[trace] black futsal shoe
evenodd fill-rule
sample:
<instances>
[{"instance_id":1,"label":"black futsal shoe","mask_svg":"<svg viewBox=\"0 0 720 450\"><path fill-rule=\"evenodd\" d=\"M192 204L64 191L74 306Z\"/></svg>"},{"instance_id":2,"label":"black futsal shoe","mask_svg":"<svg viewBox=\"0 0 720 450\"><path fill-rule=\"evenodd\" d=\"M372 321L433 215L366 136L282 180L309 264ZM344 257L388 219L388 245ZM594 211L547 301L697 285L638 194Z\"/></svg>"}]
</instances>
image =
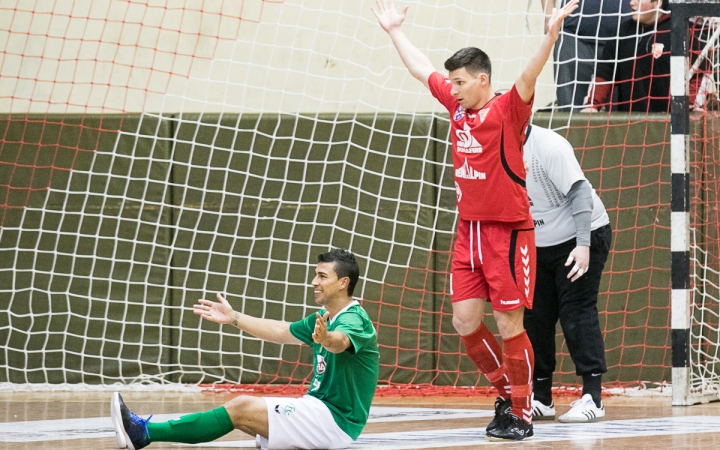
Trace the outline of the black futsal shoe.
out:
<instances>
[{"instance_id":1,"label":"black futsal shoe","mask_svg":"<svg viewBox=\"0 0 720 450\"><path fill-rule=\"evenodd\" d=\"M528 424L521 419L511 413L502 427L486 432L486 439L493 441L517 441L529 439L533 437L533 424Z\"/></svg>"},{"instance_id":2,"label":"black futsal shoe","mask_svg":"<svg viewBox=\"0 0 720 450\"><path fill-rule=\"evenodd\" d=\"M510 399L505 400L501 397L497 397L495 404L495 414L493 419L488 425L486 429L486 434L493 430L500 428L506 423L511 413L512 409L512 403Z\"/></svg>"}]
</instances>

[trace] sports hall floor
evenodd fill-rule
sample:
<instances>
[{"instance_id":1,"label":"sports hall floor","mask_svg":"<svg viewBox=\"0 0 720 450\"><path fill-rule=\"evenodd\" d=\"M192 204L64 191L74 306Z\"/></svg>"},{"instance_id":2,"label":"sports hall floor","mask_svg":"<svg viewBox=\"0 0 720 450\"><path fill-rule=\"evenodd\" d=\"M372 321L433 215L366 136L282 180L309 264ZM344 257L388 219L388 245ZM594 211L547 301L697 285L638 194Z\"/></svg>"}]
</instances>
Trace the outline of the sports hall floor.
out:
<instances>
[{"instance_id":1,"label":"sports hall floor","mask_svg":"<svg viewBox=\"0 0 720 450\"><path fill-rule=\"evenodd\" d=\"M720 448L720 402L684 407L671 407L669 397L642 397L610 396L605 398L606 420L592 424L571 425L545 421L536 422L534 440L518 443L492 443L483 439L485 425L491 420L494 399L487 397L381 397L376 399L365 432L350 449L452 449L463 450L501 445L506 448L541 449L663 449ZM43 449L111 449L116 447L109 415L110 392L0 392L0 449L36 450ZM154 414L161 419L173 418L179 414L209 409L221 404L234 394L224 393L122 392L124 399L134 412L144 416ZM163 443L152 444L149 449L209 448L254 448L251 437L237 430L217 442L197 446ZM565 412L573 398L564 396L556 398L558 414Z\"/></svg>"}]
</instances>

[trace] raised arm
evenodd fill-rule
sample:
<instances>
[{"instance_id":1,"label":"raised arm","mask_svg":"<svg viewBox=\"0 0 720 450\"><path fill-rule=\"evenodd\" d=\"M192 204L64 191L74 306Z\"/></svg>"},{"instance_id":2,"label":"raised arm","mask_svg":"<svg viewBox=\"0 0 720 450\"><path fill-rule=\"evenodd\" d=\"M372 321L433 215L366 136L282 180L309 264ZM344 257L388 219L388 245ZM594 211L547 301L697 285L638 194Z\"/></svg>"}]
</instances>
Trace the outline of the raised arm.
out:
<instances>
[{"instance_id":1,"label":"raised arm","mask_svg":"<svg viewBox=\"0 0 720 450\"><path fill-rule=\"evenodd\" d=\"M429 88L428 81L429 77L435 70L428 57L418 50L409 40L402 30L401 26L405 18L408 7L403 8L401 14L395 9L393 0L376 0L377 9L372 7L373 14L375 14L381 27L388 33L404 64L412 76L421 82L427 88Z\"/></svg>"},{"instance_id":2,"label":"raised arm","mask_svg":"<svg viewBox=\"0 0 720 450\"><path fill-rule=\"evenodd\" d=\"M562 9L553 8L552 13L547 23L548 31L541 42L540 47L536 53L530 60L527 66L515 83L516 89L521 98L525 103L529 103L534 94L537 79L541 72L551 53L554 45L558 38L560 30L563 20L573 12L578 6L578 0L571 0Z\"/></svg>"},{"instance_id":3,"label":"raised arm","mask_svg":"<svg viewBox=\"0 0 720 450\"><path fill-rule=\"evenodd\" d=\"M203 299L199 299L197 304L193 305L193 313L204 319L221 324L230 324L235 327L263 340L280 344L302 344L302 342L290 333L290 323L276 320L258 318L234 311L230 304L218 292L217 297L218 302Z\"/></svg>"},{"instance_id":4,"label":"raised arm","mask_svg":"<svg viewBox=\"0 0 720 450\"><path fill-rule=\"evenodd\" d=\"M556 0L541 0L541 3L545 17L544 22L544 33L547 35L549 27L548 29L549 20L552 15L552 11L556 6Z\"/></svg>"}]
</instances>

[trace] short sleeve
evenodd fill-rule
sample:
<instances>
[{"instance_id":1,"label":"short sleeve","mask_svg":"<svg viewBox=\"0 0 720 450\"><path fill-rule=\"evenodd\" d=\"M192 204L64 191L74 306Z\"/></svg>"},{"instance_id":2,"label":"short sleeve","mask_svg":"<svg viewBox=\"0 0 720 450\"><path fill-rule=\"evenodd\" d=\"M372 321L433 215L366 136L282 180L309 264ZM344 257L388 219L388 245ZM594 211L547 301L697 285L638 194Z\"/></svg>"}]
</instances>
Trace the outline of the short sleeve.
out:
<instances>
[{"instance_id":1,"label":"short sleeve","mask_svg":"<svg viewBox=\"0 0 720 450\"><path fill-rule=\"evenodd\" d=\"M313 345L314 343L312 336L315 326L316 317L315 313L314 313L299 321L291 323L289 328L292 335L301 341L309 345ZM325 313L322 310L321 313Z\"/></svg>"},{"instance_id":2,"label":"short sleeve","mask_svg":"<svg viewBox=\"0 0 720 450\"><path fill-rule=\"evenodd\" d=\"M450 93L452 88L450 80L438 72L433 72L428 79L428 86L433 96L451 113L455 111L458 102Z\"/></svg>"},{"instance_id":3,"label":"short sleeve","mask_svg":"<svg viewBox=\"0 0 720 450\"><path fill-rule=\"evenodd\" d=\"M360 314L352 312L347 312L342 314L337 318L338 322L332 331L339 331L344 333L348 337L352 344L352 350L348 349L353 354L358 353L366 344L372 340L375 335L375 331L371 323L365 320Z\"/></svg>"},{"instance_id":4,"label":"short sleeve","mask_svg":"<svg viewBox=\"0 0 720 450\"><path fill-rule=\"evenodd\" d=\"M505 107L504 109L511 119L516 132L518 133L522 133L529 121L532 111L533 97L527 105L520 97L514 84L513 87L508 92L503 95L504 99Z\"/></svg>"}]
</instances>

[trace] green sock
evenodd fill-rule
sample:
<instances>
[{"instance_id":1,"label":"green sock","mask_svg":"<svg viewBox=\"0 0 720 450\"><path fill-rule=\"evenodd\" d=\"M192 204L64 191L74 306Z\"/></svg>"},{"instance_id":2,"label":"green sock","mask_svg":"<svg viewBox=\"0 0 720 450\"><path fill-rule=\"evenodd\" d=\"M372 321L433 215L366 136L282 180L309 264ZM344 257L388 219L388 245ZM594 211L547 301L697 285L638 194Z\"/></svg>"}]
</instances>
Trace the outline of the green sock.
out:
<instances>
[{"instance_id":1,"label":"green sock","mask_svg":"<svg viewBox=\"0 0 720 450\"><path fill-rule=\"evenodd\" d=\"M224 406L208 411L189 414L167 422L155 423L151 422L147 422L148 442L176 442L193 444L212 441L233 431L234 427L231 419Z\"/></svg>"}]
</instances>

